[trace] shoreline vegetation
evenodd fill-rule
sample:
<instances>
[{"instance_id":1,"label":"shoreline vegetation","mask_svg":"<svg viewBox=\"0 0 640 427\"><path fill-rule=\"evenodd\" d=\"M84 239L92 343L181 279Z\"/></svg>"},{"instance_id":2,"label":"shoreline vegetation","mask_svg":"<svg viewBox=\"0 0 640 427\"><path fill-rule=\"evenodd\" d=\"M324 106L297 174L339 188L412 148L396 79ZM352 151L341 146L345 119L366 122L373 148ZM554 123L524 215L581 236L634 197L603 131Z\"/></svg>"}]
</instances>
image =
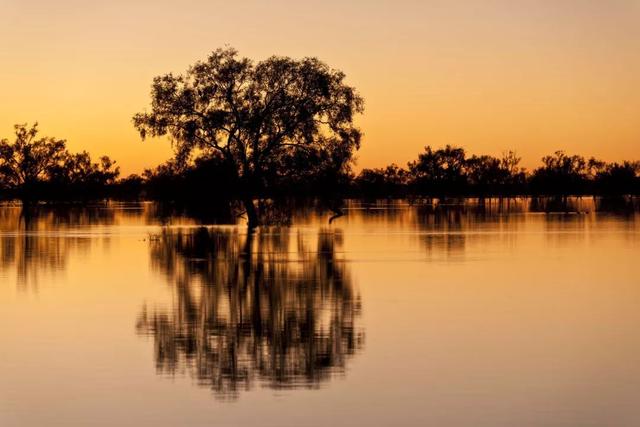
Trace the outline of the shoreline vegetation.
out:
<instances>
[{"instance_id":1,"label":"shoreline vegetation","mask_svg":"<svg viewBox=\"0 0 640 427\"><path fill-rule=\"evenodd\" d=\"M519 166L521 159L511 150L500 158L487 155L468 155L463 148L448 145L437 149L427 146L417 159L402 167L392 164L384 168L366 168L355 174L350 166L337 171L318 170L313 173L291 169L289 174L266 178L256 186L255 199L307 199L314 198L330 200L355 199L479 198L601 196L640 196L640 161L606 162L558 151L542 158L540 166L530 171ZM0 139L0 200L20 200L26 202L78 202L104 199L166 201L207 204L242 200L241 182L220 156L213 155L199 157L187 164L180 164L174 159L142 173L121 177L116 162L104 155L95 162L87 152L71 153L66 148L64 140L37 136L38 129L36 125L15 125L15 141Z\"/></svg>"},{"instance_id":2,"label":"shoreline vegetation","mask_svg":"<svg viewBox=\"0 0 640 427\"><path fill-rule=\"evenodd\" d=\"M606 162L560 151L543 157L539 166L529 172L520 166L521 160L512 150L499 157L468 154L464 148L448 145L442 148L428 146L404 167L394 164L381 168L354 171L355 155L360 146L362 133L354 124L355 116L364 112L364 101L355 88L345 84L345 74L315 58L296 59L274 56L258 62L239 56L235 49L228 47L213 51L207 58L190 66L184 74L166 74L155 77L151 85L151 108L133 116L132 121L141 138L166 137L172 142L175 156L167 162L142 173L122 177L115 161L105 155L95 162L87 152L70 153L64 140L39 136L38 126L16 125L14 139L0 139L0 199L19 199L26 203L42 201L85 201L105 199L168 201L193 206L243 206L249 228L269 221L264 212L269 200L319 199L339 217L343 200L351 198L424 198L473 197L483 200L490 197L541 196L627 196L640 194L640 161Z\"/></svg>"},{"instance_id":3,"label":"shoreline vegetation","mask_svg":"<svg viewBox=\"0 0 640 427\"><path fill-rule=\"evenodd\" d=\"M417 159L403 167L393 164L383 168L364 168L357 174L350 168L331 174L321 171L315 174L296 175L295 171L260 183L255 198L380 198L484 198L562 196L640 196L640 161L607 162L559 151L542 158L541 165L531 171L519 166L520 158L510 151L500 158L487 155L468 155L463 148L448 145L437 149L427 146ZM16 141L0 140L0 200L46 201L85 201L105 199L198 202L238 200L241 184L218 156L198 157L192 164L180 165L173 159L152 169L122 177L116 162L104 155L95 162L87 152L71 153L67 151L63 140L51 138L32 139L25 150L24 134L37 134L37 126L16 125Z\"/></svg>"}]
</instances>

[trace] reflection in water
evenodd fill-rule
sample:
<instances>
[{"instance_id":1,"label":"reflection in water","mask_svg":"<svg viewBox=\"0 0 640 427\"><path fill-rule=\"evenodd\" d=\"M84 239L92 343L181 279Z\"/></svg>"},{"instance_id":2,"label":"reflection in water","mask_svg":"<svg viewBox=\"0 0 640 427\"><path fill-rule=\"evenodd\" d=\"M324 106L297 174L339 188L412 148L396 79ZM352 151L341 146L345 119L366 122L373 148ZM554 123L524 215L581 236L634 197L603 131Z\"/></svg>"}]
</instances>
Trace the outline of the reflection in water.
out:
<instances>
[{"instance_id":1,"label":"reflection in water","mask_svg":"<svg viewBox=\"0 0 640 427\"><path fill-rule=\"evenodd\" d=\"M100 207L77 207L61 206L53 207L41 205L27 206L14 206L10 205L0 208L0 273L15 273L17 288L37 290L40 276L47 272L55 273L64 269L71 250L86 251L91 243L90 239L79 233L73 233L74 228L113 223L114 211Z\"/></svg>"},{"instance_id":2,"label":"reflection in water","mask_svg":"<svg viewBox=\"0 0 640 427\"><path fill-rule=\"evenodd\" d=\"M466 241L466 237L463 232L465 228L465 221L468 217L468 210L466 205L443 205L435 206L431 204L426 204L417 207L417 223L419 230L426 232L419 235L421 242L425 248L429 256L434 253L444 253L446 256L464 251Z\"/></svg>"},{"instance_id":3,"label":"reflection in water","mask_svg":"<svg viewBox=\"0 0 640 427\"><path fill-rule=\"evenodd\" d=\"M256 381L271 388L316 387L336 373L343 373L348 358L363 346L363 330L357 325L361 307L359 296L354 293L349 272L336 253L341 244L341 236L338 232L322 230L311 240L307 234L295 233L286 228L277 228L255 234L242 234L236 229L199 228L194 232L165 229L151 241L151 255L153 266L167 277L174 287L175 297L171 309L143 309L137 323L137 332L154 338L156 367L159 373L172 375L186 370L202 385L209 386L220 398L235 398L240 390L251 388Z\"/></svg>"},{"instance_id":4,"label":"reflection in water","mask_svg":"<svg viewBox=\"0 0 640 427\"><path fill-rule=\"evenodd\" d=\"M198 227L217 220L214 213L173 212L155 204L110 204L92 207L37 206L25 212L18 206L0 204L0 426L134 425L138 426L213 425L297 425L311 418L318 425L416 425L461 426L566 425L638 425L640 292L639 287L640 216L637 198L567 200L574 206L523 199L481 200L346 202L345 215L326 225L331 214L319 207L294 206L291 217L294 227L261 228L259 233L248 237L242 225ZM274 389L321 388L317 394L287 392L285 399L274 396ZM253 389L231 405L207 398L211 390L223 400L237 397L246 389ZM157 378L156 374L188 377L175 386ZM185 393L189 376L203 387ZM19 291L39 285L37 298ZM331 379L344 374L343 382Z\"/></svg>"},{"instance_id":5,"label":"reflection in water","mask_svg":"<svg viewBox=\"0 0 640 427\"><path fill-rule=\"evenodd\" d=\"M415 209L398 210L405 216L397 215L388 222L388 226L392 227L400 221L415 224L418 238L429 258L439 257L446 258L463 254L470 239L481 239L486 244L489 240L502 239L514 239L525 226L531 228L535 215L541 215L543 219L540 223L547 239L570 242L574 238L584 239L588 231L604 221L609 221L613 216L624 218L623 222L616 223L614 226L632 230L640 208L640 199L633 197L622 197L608 198L596 197L528 198L524 197L501 199L473 199L429 200L416 203Z\"/></svg>"},{"instance_id":6,"label":"reflection in water","mask_svg":"<svg viewBox=\"0 0 640 427\"><path fill-rule=\"evenodd\" d=\"M414 212L415 218L409 219L415 223L418 237L429 258L442 257L447 258L464 254L469 238L481 233L483 240L509 237L509 231L515 231L524 219L523 213L528 211L529 200L525 198L512 198L510 199L460 199L444 200L436 202L432 200L418 204L414 210L405 210L405 215L410 215Z\"/></svg>"},{"instance_id":7,"label":"reflection in water","mask_svg":"<svg viewBox=\"0 0 640 427\"><path fill-rule=\"evenodd\" d=\"M416 237L430 259L456 258L465 253L467 243L481 232L483 239L514 238L527 221L532 221L532 215L543 215L542 230L549 233L548 238L560 241L569 239L572 232L576 238L584 238L584 232L596 226L596 222L615 217L623 220L615 226L633 229L640 207L640 197L581 197L547 198L530 198L420 200L406 201L378 201L371 203L345 201L345 215L336 219L332 225L339 227L349 224L367 223L367 227L375 226L382 230L406 227L416 231ZM0 278L14 277L19 290L37 289L45 274L54 274L64 270L71 253L86 254L97 237L108 243L104 226L135 225L143 228L159 225L232 224L241 221L229 211L208 207L197 209L170 204L109 202L90 205L38 205L0 204ZM262 206L274 222L325 226L331 214L323 204L277 204L272 202L273 206Z\"/></svg>"}]
</instances>

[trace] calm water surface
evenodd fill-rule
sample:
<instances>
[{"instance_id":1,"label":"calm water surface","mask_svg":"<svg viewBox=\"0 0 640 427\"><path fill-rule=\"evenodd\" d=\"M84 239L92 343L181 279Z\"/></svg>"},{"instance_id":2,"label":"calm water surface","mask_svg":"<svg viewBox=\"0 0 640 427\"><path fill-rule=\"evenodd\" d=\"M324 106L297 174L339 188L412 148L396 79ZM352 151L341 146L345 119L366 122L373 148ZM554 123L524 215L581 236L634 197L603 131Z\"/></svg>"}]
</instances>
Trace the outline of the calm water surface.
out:
<instances>
[{"instance_id":1,"label":"calm water surface","mask_svg":"<svg viewBox=\"0 0 640 427\"><path fill-rule=\"evenodd\" d=\"M369 204L349 202L345 215L328 223L329 212L303 207L293 212L292 225L264 227L250 236L242 225L207 225L213 222L168 212L152 204L105 204L85 208L0 206L0 426L494 426L640 426L640 214L583 198L562 206L546 201L516 200L415 206L402 202Z\"/></svg>"}]
</instances>

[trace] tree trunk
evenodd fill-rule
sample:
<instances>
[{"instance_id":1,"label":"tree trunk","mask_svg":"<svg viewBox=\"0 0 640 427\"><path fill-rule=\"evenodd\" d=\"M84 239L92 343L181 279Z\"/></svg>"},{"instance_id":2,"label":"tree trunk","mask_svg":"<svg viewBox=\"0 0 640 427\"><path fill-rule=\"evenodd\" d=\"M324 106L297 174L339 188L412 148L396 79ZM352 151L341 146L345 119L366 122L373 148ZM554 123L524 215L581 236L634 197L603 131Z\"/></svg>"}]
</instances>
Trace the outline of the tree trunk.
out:
<instances>
[{"instance_id":1,"label":"tree trunk","mask_svg":"<svg viewBox=\"0 0 640 427\"><path fill-rule=\"evenodd\" d=\"M257 211L252 199L250 197L246 197L243 201L246 211L248 219L248 229L252 229L256 228L259 224L258 216Z\"/></svg>"}]
</instances>

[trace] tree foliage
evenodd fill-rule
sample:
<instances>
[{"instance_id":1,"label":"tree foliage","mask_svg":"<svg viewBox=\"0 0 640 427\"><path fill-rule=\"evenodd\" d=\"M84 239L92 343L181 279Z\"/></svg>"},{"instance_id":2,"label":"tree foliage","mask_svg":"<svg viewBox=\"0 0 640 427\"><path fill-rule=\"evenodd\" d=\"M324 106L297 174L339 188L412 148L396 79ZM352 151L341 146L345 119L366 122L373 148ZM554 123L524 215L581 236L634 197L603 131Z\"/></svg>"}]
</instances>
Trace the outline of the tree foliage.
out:
<instances>
[{"instance_id":1,"label":"tree foliage","mask_svg":"<svg viewBox=\"0 0 640 427\"><path fill-rule=\"evenodd\" d=\"M86 151L79 153L72 153L67 150L65 140L48 137L38 137L38 127L37 123L30 127L25 124L15 125L15 140L0 139L0 187L24 199L61 197L66 199L70 196L81 197L91 197L97 195L107 185L114 184L119 174L119 169L108 156L101 157L98 162L94 162Z\"/></svg>"},{"instance_id":2,"label":"tree foliage","mask_svg":"<svg viewBox=\"0 0 640 427\"><path fill-rule=\"evenodd\" d=\"M570 155L560 151L542 158L542 165L529 173L519 165L521 160L513 151L504 152L501 158L488 155L473 155L468 158L464 148L448 146L437 149L427 146L415 161L409 162L406 169L398 168L395 164L383 169L363 169L353 182L357 194L367 196L403 196L409 194L420 196L476 196L543 195L569 195L592 194L614 195L627 194L640 194L640 162L607 163L593 158L586 159L579 155Z\"/></svg>"},{"instance_id":3,"label":"tree foliage","mask_svg":"<svg viewBox=\"0 0 640 427\"><path fill-rule=\"evenodd\" d=\"M254 197L260 189L267 188L273 178L310 169L316 169L337 173L349 168L355 150L359 148L361 133L353 123L354 115L363 111L363 101L354 88L344 84L345 75L315 58L294 59L275 56L256 63L246 58L239 57L237 51L231 48L215 50L206 60L195 63L183 75L166 74L153 79L151 111L134 115L133 122L142 137L168 135L174 143L177 163L187 163L194 153L207 155L218 153L231 168L246 201ZM247 210L253 210L253 203L247 203Z\"/></svg>"},{"instance_id":4,"label":"tree foliage","mask_svg":"<svg viewBox=\"0 0 640 427\"><path fill-rule=\"evenodd\" d=\"M0 173L4 186L9 187L28 186L48 179L54 168L58 167L64 159L66 152L65 141L46 137L37 138L38 131L36 122L31 128L25 124L15 125L15 138L12 143L7 139L0 140Z\"/></svg>"}]
</instances>

